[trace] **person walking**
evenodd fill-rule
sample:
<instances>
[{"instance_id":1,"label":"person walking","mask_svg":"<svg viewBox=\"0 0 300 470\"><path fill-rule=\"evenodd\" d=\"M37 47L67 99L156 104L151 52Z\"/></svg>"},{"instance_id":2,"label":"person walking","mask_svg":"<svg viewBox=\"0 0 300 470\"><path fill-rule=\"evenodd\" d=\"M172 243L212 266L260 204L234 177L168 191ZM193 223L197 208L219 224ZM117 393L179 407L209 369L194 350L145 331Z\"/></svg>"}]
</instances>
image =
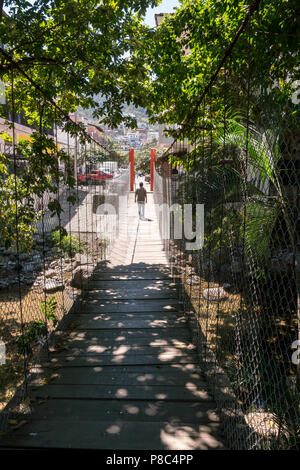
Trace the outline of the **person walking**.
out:
<instances>
[{"instance_id":1,"label":"person walking","mask_svg":"<svg viewBox=\"0 0 300 470\"><path fill-rule=\"evenodd\" d=\"M143 186L143 182L141 182L139 186L141 186L136 190L135 195L135 202L139 203L138 204L138 210L139 218L143 220L144 219L145 211L145 203L147 203L147 193L144 187Z\"/></svg>"}]
</instances>

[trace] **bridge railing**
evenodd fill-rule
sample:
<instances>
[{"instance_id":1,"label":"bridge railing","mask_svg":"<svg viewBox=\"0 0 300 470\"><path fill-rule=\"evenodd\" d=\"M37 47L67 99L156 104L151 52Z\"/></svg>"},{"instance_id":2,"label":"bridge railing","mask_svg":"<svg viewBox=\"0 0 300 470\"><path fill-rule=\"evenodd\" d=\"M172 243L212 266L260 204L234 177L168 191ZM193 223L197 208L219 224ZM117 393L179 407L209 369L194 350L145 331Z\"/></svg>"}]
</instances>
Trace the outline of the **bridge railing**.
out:
<instances>
[{"instance_id":1,"label":"bridge railing","mask_svg":"<svg viewBox=\"0 0 300 470\"><path fill-rule=\"evenodd\" d=\"M255 59L251 53L254 36L259 34L254 27L247 30L246 38L248 59L243 70L239 69L239 56L229 52L188 117L177 129L173 144L157 158L154 182L154 198L157 205L167 205L165 216L160 216L160 227L174 277L178 284L183 307L190 318L194 340L198 344L199 357L222 417L225 435L230 449L299 449L300 409L300 335L300 185L299 100L296 92L286 93L281 87L264 87L255 76ZM299 82L293 82L294 89L299 91Z\"/></svg>"},{"instance_id":2,"label":"bridge railing","mask_svg":"<svg viewBox=\"0 0 300 470\"><path fill-rule=\"evenodd\" d=\"M62 329L67 323L72 330L72 312L80 312L85 292L96 270L105 269L111 248L117 236L129 193L129 179L128 156L119 155L85 135L85 139L77 137L66 132L65 147L59 143L57 129L54 125L54 136L50 137L38 132L32 135L31 140L20 142L14 122L11 122L10 132L9 151L3 152L6 170L1 177L0 198L3 225L0 234L0 433L15 426L14 412L24 412L24 421L30 406L30 376L42 362L48 363L51 372L51 354L56 350L65 348L62 337ZM46 141L44 149L37 155L33 146ZM48 151L48 161L44 160Z\"/></svg>"},{"instance_id":3,"label":"bridge railing","mask_svg":"<svg viewBox=\"0 0 300 470\"><path fill-rule=\"evenodd\" d=\"M221 151L221 160L217 161L218 149L198 162L191 171L173 165L173 175L162 176L162 166L158 163L155 175L154 198L157 205L165 204L170 212L168 217L158 208L160 227L174 279L178 284L183 307L190 320L194 341L198 344L199 357L223 420L224 431L230 448L241 449L299 449L299 359L300 251L299 236L300 204L299 158L295 158L295 136L289 132L291 128L296 129L296 116L292 115L294 107L284 103L284 110L273 105L266 128L261 130L260 141L257 135L251 137L254 150L262 153L250 155L247 174L242 171L245 155L242 151L237 154L234 169L232 161L238 148L238 137L234 148L230 142L229 154ZM274 124L280 120L280 137L275 136L273 142L268 134L270 123ZM232 130L227 122L222 146L227 146L232 138ZM195 148L189 147L186 152L189 159L194 158ZM193 211L192 219L185 210L189 205ZM281 120L284 111L289 110L287 120ZM194 233L188 236L190 223ZM179 237L178 224L183 226Z\"/></svg>"}]
</instances>

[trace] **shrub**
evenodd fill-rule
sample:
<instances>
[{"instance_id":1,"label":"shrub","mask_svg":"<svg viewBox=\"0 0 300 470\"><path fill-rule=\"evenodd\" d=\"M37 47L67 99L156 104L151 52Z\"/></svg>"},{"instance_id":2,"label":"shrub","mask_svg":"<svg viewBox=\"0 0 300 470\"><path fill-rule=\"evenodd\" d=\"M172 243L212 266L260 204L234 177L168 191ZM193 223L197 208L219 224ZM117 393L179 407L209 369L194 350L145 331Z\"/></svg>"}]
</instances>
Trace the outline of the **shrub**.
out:
<instances>
[{"instance_id":1,"label":"shrub","mask_svg":"<svg viewBox=\"0 0 300 470\"><path fill-rule=\"evenodd\" d=\"M65 231L63 231L58 228L52 231L50 237L50 241L54 246L55 255L62 256L65 258L70 258L74 257L76 253L83 253L88 251L87 243L81 240L77 237L72 235L65 234Z\"/></svg>"}]
</instances>

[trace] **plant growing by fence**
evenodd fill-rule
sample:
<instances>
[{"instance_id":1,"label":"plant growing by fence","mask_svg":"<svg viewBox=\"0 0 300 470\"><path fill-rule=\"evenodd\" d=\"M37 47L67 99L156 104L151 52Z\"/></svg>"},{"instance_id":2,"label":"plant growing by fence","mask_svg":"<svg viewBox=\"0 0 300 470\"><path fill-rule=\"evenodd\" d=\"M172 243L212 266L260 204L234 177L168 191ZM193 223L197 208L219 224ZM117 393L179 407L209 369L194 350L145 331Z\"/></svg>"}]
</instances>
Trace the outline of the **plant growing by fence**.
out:
<instances>
[{"instance_id":1,"label":"plant growing by fence","mask_svg":"<svg viewBox=\"0 0 300 470\"><path fill-rule=\"evenodd\" d=\"M49 330L49 326L55 328L58 322L58 319L56 315L57 307L57 303L55 297L51 297L51 298L42 302L40 306L40 312L44 315L45 320L38 320L30 323L20 337L18 337L16 341L17 343L19 353L30 359L33 353L33 347L47 339Z\"/></svg>"},{"instance_id":2,"label":"plant growing by fence","mask_svg":"<svg viewBox=\"0 0 300 470\"><path fill-rule=\"evenodd\" d=\"M53 246L54 250L54 254L57 256L61 255L65 258L71 258L75 256L75 254L79 253L90 252L87 243L79 238L78 236L70 235L61 227L58 227L51 232L49 236L49 241Z\"/></svg>"}]
</instances>

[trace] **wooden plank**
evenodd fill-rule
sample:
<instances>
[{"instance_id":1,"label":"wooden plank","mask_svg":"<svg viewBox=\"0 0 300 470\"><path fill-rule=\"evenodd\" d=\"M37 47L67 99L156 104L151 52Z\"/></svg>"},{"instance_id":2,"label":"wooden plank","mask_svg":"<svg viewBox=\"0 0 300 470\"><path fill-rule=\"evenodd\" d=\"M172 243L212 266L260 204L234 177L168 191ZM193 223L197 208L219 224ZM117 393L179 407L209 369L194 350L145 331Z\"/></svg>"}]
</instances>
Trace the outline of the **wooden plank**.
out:
<instances>
[{"instance_id":1,"label":"wooden plank","mask_svg":"<svg viewBox=\"0 0 300 470\"><path fill-rule=\"evenodd\" d=\"M163 338L159 337L150 339L146 337L140 337L135 340L131 339L127 342L123 341L118 341L109 335L106 339L98 340L83 338L82 340L70 339L71 340L66 339L63 344L66 348L58 351L61 351L59 353L55 353L55 347L53 350L55 354L64 355L80 353L94 355L103 353L116 355L145 354L153 354L153 356L164 354L175 355L180 358L186 350L188 352L196 350L193 346L189 344L189 339L187 336L183 336L174 338L174 342L166 342ZM106 332L106 330L95 330L98 332Z\"/></svg>"},{"instance_id":2,"label":"wooden plank","mask_svg":"<svg viewBox=\"0 0 300 470\"><path fill-rule=\"evenodd\" d=\"M186 318L182 313L182 304L177 298L177 291L171 277L153 206L153 198L150 194L147 215L154 220L150 223L138 221L136 217L128 218L131 240L126 239L126 226L124 226L124 239L118 241L111 253L111 261L99 262L89 282L89 291L85 293L78 312L71 315L72 328L66 331L58 330L55 334L57 346L40 366L35 366L30 377L29 392L33 400L33 413L25 418L29 422L0 441L0 445L45 448L140 449L170 449L174 450L223 449L219 420L214 410L214 404L207 390L207 386L198 364L196 347L192 345Z\"/></svg>"},{"instance_id":3,"label":"wooden plank","mask_svg":"<svg viewBox=\"0 0 300 470\"><path fill-rule=\"evenodd\" d=\"M48 397L52 398L69 399L117 399L121 400L125 399L130 400L161 400L172 401L176 400L191 401L210 401L211 399L206 388L202 389L192 384L188 384L188 387L179 384L178 386L168 385L103 385L69 385L51 383L35 389L28 388L30 396L43 399Z\"/></svg>"},{"instance_id":4,"label":"wooden plank","mask_svg":"<svg viewBox=\"0 0 300 470\"><path fill-rule=\"evenodd\" d=\"M106 351L95 355L95 352L90 354L76 350L57 356L50 360L50 364L55 365L55 371L57 367L81 367L119 365L144 365L177 364L198 364L198 359L196 354L180 352L178 351L173 353L161 352L154 352L152 348L151 354L141 354L141 347L140 350L135 350L125 354L116 354Z\"/></svg>"},{"instance_id":5,"label":"wooden plank","mask_svg":"<svg viewBox=\"0 0 300 470\"><path fill-rule=\"evenodd\" d=\"M60 360L64 357L69 356L90 356L92 357L96 355L101 356L111 356L111 359L115 361L123 357L124 359L134 357L138 360L137 356L148 356L155 360L159 361L162 363L169 358L173 358L175 362L180 358L187 357L195 362L196 361L195 356L191 356L192 349L188 349L188 347L175 347L162 345L162 342L157 341L156 345L152 346L136 344L129 345L125 344L121 345L114 345L106 344L103 342L99 344L88 343L84 343L80 346L76 347L74 344L66 342L63 350L58 353L50 353L51 357L55 357L57 361Z\"/></svg>"},{"instance_id":6,"label":"wooden plank","mask_svg":"<svg viewBox=\"0 0 300 470\"><path fill-rule=\"evenodd\" d=\"M2 440L2 446L41 448L95 449L118 450L195 450L224 450L219 423L212 422L203 424L193 423L174 423L167 421L159 422L110 420L104 420L59 420L41 420L33 421L30 425L26 425L14 432L11 439Z\"/></svg>"},{"instance_id":7,"label":"wooden plank","mask_svg":"<svg viewBox=\"0 0 300 470\"><path fill-rule=\"evenodd\" d=\"M137 319L141 320L143 319L148 320L152 319L163 320L167 321L182 318L182 319L187 318L183 313L176 310L169 311L162 311L154 312L156 311L136 312L129 313L125 312L106 312L97 314L93 314L87 313L81 315L93 315L99 319L108 320L116 320ZM72 319L74 319L75 312L72 316Z\"/></svg>"},{"instance_id":8,"label":"wooden plank","mask_svg":"<svg viewBox=\"0 0 300 470\"><path fill-rule=\"evenodd\" d=\"M48 420L49 418L61 421L70 420L75 420L100 421L104 419L116 420L121 419L134 422L139 421L147 422L172 421L178 424L183 423L191 423L204 424L208 422L219 422L219 418L214 408L214 403L209 401L205 402L184 402L176 401L172 402L156 401L144 401L140 400L134 404L132 401L120 400L106 400L102 401L90 400L68 400L50 399L41 403L35 402L32 403L34 413L32 415L32 420Z\"/></svg>"},{"instance_id":9,"label":"wooden plank","mask_svg":"<svg viewBox=\"0 0 300 470\"><path fill-rule=\"evenodd\" d=\"M124 300L119 299L117 300L83 300L81 306L81 312L85 311L90 313L115 312L126 312L133 313L131 312L150 311L174 311L180 309L180 302L176 299L171 299L155 300L151 299L143 300L130 300L132 299Z\"/></svg>"},{"instance_id":10,"label":"wooden plank","mask_svg":"<svg viewBox=\"0 0 300 470\"><path fill-rule=\"evenodd\" d=\"M175 364L173 365L160 365L154 366L145 365L117 366L79 367L65 368L55 371L55 377L51 383L57 385L73 385L77 387L79 385L108 385L137 386L141 385L154 386L178 386L178 384L184 384L188 383L193 384L199 388L205 388L205 383L197 365ZM53 376L53 371L48 368L40 368L38 373L33 374L29 383L30 387L40 386L43 387L43 381L44 377Z\"/></svg>"},{"instance_id":11,"label":"wooden plank","mask_svg":"<svg viewBox=\"0 0 300 470\"><path fill-rule=\"evenodd\" d=\"M158 287L163 289L166 288L176 288L176 283L173 282L172 279L153 279L148 280L144 279L133 279L129 278L121 279L117 278L112 279L108 279L98 280L92 280L92 285L93 289L109 289L111 288L116 289L123 288L130 289L134 286L137 288L144 288L151 287L155 288Z\"/></svg>"},{"instance_id":12,"label":"wooden plank","mask_svg":"<svg viewBox=\"0 0 300 470\"><path fill-rule=\"evenodd\" d=\"M168 329L177 328L186 328L186 324L187 320L183 317L173 318L163 320L161 319L136 318L132 319L105 319L97 315L84 314L80 315L74 315L74 316L79 323L78 329L120 329L124 328L133 329L164 328Z\"/></svg>"},{"instance_id":13,"label":"wooden plank","mask_svg":"<svg viewBox=\"0 0 300 470\"><path fill-rule=\"evenodd\" d=\"M159 328L147 329L118 329L120 330L113 329L109 331L105 330L88 330L80 329L80 315L72 314L72 319L77 327L76 331L69 332L67 337L66 337L64 342L71 341L74 345L77 339L79 345L86 340L88 341L92 340L97 344L105 344L112 345L113 341L117 345L125 344L142 345L142 344L154 347L156 345L171 346L176 347L182 345L182 346L190 344L190 331L186 328L172 328L171 332L166 329ZM85 316L94 316L89 314L85 314Z\"/></svg>"},{"instance_id":14,"label":"wooden plank","mask_svg":"<svg viewBox=\"0 0 300 470\"><path fill-rule=\"evenodd\" d=\"M154 266L150 263L139 262L141 263L132 263L128 265L121 265L118 267L115 266L111 268L103 268L98 270L100 271L95 270L95 276L98 271L100 275L103 273L109 274L124 273L142 273L165 274L169 274L169 268L164 264Z\"/></svg>"},{"instance_id":15,"label":"wooden plank","mask_svg":"<svg viewBox=\"0 0 300 470\"><path fill-rule=\"evenodd\" d=\"M110 273L103 271L105 272L99 273L101 272L95 272L91 278L89 282L106 281L110 282L115 281L127 280L131 281L142 280L165 280L167 281L172 279L170 275L171 274L167 274L159 272L141 272L137 271L131 272L116 272L114 271Z\"/></svg>"},{"instance_id":16,"label":"wooden plank","mask_svg":"<svg viewBox=\"0 0 300 470\"><path fill-rule=\"evenodd\" d=\"M150 289L125 289L114 289L113 287L110 289L96 289L90 290L86 297L87 300L92 299L102 300L111 299L116 300L120 299L124 301L127 300L150 300L173 299L178 297L178 293L176 289L161 289L157 290L149 288Z\"/></svg>"},{"instance_id":17,"label":"wooden plank","mask_svg":"<svg viewBox=\"0 0 300 470\"><path fill-rule=\"evenodd\" d=\"M83 334L80 338L80 330L77 337L66 338L64 341L59 343L59 348L50 352L50 357L54 357L59 360L65 356L90 356L101 355L112 356L112 360L118 362L122 358L126 361L132 356L136 357L139 355L152 357L154 361L162 362L172 359L176 362L176 359L182 358L187 356L195 362L195 357L190 354L196 352L195 346L190 343L190 338L185 329L181 328L179 332L174 328L175 333L171 338L168 330L161 329L159 334L152 334L152 330L132 330L125 335L121 334L121 330L82 330ZM93 333L94 337L90 337L87 333ZM144 335L144 331L149 331L148 335ZM133 335L134 331L138 334ZM98 335L101 333L102 337Z\"/></svg>"}]
</instances>

